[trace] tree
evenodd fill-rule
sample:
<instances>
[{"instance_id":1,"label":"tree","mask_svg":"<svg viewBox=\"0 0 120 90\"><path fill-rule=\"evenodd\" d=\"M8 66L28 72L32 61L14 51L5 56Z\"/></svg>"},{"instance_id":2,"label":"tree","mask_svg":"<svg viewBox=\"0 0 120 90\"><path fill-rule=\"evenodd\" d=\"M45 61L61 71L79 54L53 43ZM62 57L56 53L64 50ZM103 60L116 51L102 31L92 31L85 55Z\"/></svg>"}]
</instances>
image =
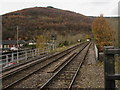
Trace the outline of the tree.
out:
<instances>
[{"instance_id":1,"label":"tree","mask_svg":"<svg viewBox=\"0 0 120 90\"><path fill-rule=\"evenodd\" d=\"M112 42L113 38L113 34L108 22L106 20L103 16L101 16L97 18L93 21L92 26L92 30L94 37L96 40L101 49L103 49L103 46L112 45L113 43Z\"/></svg>"},{"instance_id":2,"label":"tree","mask_svg":"<svg viewBox=\"0 0 120 90\"><path fill-rule=\"evenodd\" d=\"M44 36L42 35L38 36L37 35L37 40L36 47L39 48L44 48L45 46L46 40Z\"/></svg>"},{"instance_id":3,"label":"tree","mask_svg":"<svg viewBox=\"0 0 120 90\"><path fill-rule=\"evenodd\" d=\"M86 34L85 37L85 39L90 39L92 37L90 35Z\"/></svg>"}]
</instances>

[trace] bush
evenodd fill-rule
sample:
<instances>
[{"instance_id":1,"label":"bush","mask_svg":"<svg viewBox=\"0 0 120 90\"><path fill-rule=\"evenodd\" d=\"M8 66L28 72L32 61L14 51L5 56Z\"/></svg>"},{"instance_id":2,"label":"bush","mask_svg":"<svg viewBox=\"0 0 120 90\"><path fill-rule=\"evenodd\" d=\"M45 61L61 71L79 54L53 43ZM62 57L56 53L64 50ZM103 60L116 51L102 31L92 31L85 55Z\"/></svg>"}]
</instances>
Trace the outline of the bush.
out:
<instances>
[{"instance_id":1,"label":"bush","mask_svg":"<svg viewBox=\"0 0 120 90\"><path fill-rule=\"evenodd\" d=\"M36 45L29 45L27 44L23 47L28 48L36 48Z\"/></svg>"},{"instance_id":2,"label":"bush","mask_svg":"<svg viewBox=\"0 0 120 90\"><path fill-rule=\"evenodd\" d=\"M68 41L64 41L63 43L66 47L67 45L68 47L69 43Z\"/></svg>"},{"instance_id":3,"label":"bush","mask_svg":"<svg viewBox=\"0 0 120 90\"><path fill-rule=\"evenodd\" d=\"M64 41L60 43L59 43L58 47L68 46L69 44L69 42L68 41Z\"/></svg>"},{"instance_id":4,"label":"bush","mask_svg":"<svg viewBox=\"0 0 120 90\"><path fill-rule=\"evenodd\" d=\"M59 43L58 47L63 47L65 45L63 43Z\"/></svg>"}]
</instances>

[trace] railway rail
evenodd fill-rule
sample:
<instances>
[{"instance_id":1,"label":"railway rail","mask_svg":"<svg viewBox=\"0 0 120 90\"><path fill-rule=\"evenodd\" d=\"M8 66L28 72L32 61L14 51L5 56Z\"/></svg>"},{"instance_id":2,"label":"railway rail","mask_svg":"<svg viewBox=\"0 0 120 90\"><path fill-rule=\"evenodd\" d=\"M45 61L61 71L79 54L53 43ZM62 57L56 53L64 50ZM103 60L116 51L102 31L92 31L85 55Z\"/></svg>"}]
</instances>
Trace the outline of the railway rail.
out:
<instances>
[{"instance_id":1,"label":"railway rail","mask_svg":"<svg viewBox=\"0 0 120 90\"><path fill-rule=\"evenodd\" d=\"M83 63L88 52L89 48L91 44L87 45L85 45L80 51L75 53L73 56L73 57L70 58L67 63L64 64L61 68L62 69L60 69L55 73L54 74L48 81L41 86L39 86L37 87L41 90L47 89L58 88L67 88L68 90L72 88L72 84L73 84L76 77L79 71L79 70L81 67ZM83 56L79 59L76 59L79 54Z\"/></svg>"},{"instance_id":2,"label":"railway rail","mask_svg":"<svg viewBox=\"0 0 120 90\"><path fill-rule=\"evenodd\" d=\"M49 65L54 62L55 62L61 58L62 58L66 55L70 53L71 51L76 49L77 47L81 45L82 44L78 45L77 45L70 48L65 51L61 52L56 54L43 59L42 60L34 61L34 63L32 62L31 64L31 62L28 64L24 66L20 66L23 68L17 68L19 69L15 70L15 72L7 74L8 75L3 76L3 88L4 90L9 88L13 86L17 83L28 77L33 74ZM54 60L53 58L54 56Z\"/></svg>"},{"instance_id":3,"label":"railway rail","mask_svg":"<svg viewBox=\"0 0 120 90\"><path fill-rule=\"evenodd\" d=\"M46 53L47 55L48 51L47 53L48 49L47 48L43 48L43 49L38 48L36 49L25 50L21 50L10 52L2 53L0 56L0 64L2 67L2 71L6 71L4 70L11 68L15 66L19 66L17 65L20 64L25 61L29 61L32 57L32 59L38 57L38 59L40 55L41 57L41 55Z\"/></svg>"},{"instance_id":4,"label":"railway rail","mask_svg":"<svg viewBox=\"0 0 120 90\"><path fill-rule=\"evenodd\" d=\"M5 68L1 68L3 69L1 70L0 71L2 71L4 76L5 76L4 73L5 72L6 72L15 68L19 68L18 67L26 64L32 62L36 60L41 59L45 57L47 57L45 56L49 54L45 53L41 53L38 57L34 57L33 59L32 57L30 58L29 56L28 60L25 60L19 63L15 63L14 65L9 66Z\"/></svg>"},{"instance_id":5,"label":"railway rail","mask_svg":"<svg viewBox=\"0 0 120 90\"><path fill-rule=\"evenodd\" d=\"M96 88L98 86L99 89L99 84L93 84L98 82L97 79L99 77L99 73L98 74L93 70L90 68L92 65L96 65L96 61L95 50L94 43L91 43L90 47L87 54L85 58L85 61L83 62L82 69L79 69L79 70L75 78L73 83L72 84L70 88L74 90L74 89L77 90L75 89L89 88ZM95 69L99 72L98 70L96 69L99 69L94 67L94 69ZM100 81L102 79L101 77ZM89 68L86 68L87 67Z\"/></svg>"},{"instance_id":6,"label":"railway rail","mask_svg":"<svg viewBox=\"0 0 120 90\"><path fill-rule=\"evenodd\" d=\"M41 56L37 58L33 58L36 60L29 60L31 61L28 60L27 62L23 63L20 64L6 69L4 70L3 68L2 72L2 76L0 76L2 78L6 77L18 72L27 68L30 66L35 65L37 63L44 61L45 59L49 59L53 57L68 51L73 49L77 47L79 45L74 45L76 46L71 47L68 49L64 51L56 53L52 55L46 55L46 53L42 55L39 55Z\"/></svg>"}]
</instances>

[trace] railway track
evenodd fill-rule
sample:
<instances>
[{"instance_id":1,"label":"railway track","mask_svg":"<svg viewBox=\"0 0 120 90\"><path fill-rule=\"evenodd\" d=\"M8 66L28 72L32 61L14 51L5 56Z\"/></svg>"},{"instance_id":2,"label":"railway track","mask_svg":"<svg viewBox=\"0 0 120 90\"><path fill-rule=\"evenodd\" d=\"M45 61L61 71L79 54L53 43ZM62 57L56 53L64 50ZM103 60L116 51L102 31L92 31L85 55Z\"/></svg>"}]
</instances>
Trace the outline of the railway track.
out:
<instances>
[{"instance_id":1,"label":"railway track","mask_svg":"<svg viewBox=\"0 0 120 90\"><path fill-rule=\"evenodd\" d=\"M80 68L81 68L82 65L88 52L90 45L89 43L89 45L85 45L81 50L77 52L69 59L67 63L64 64L61 68L62 69L60 69L55 73L54 74L48 81L41 86L39 86L37 87L41 90L48 89L59 88L57 89L64 88L71 89L72 85L73 85L74 81L75 80ZM80 59L77 59L78 58Z\"/></svg>"},{"instance_id":2,"label":"railway track","mask_svg":"<svg viewBox=\"0 0 120 90\"><path fill-rule=\"evenodd\" d=\"M5 76L4 73L5 72L9 71L10 70L18 67L26 64L34 61L42 58L46 56L47 55L49 54L45 53L41 53L37 58L37 56L33 58L31 57L33 56L29 57L28 56L28 60L24 61L21 62L10 66L5 68L3 66L2 70L0 70L1 71L2 71L4 76Z\"/></svg>"},{"instance_id":3,"label":"railway track","mask_svg":"<svg viewBox=\"0 0 120 90\"><path fill-rule=\"evenodd\" d=\"M31 64L32 62L38 62L38 61L41 61L56 56L62 53L68 51L78 46L78 45L76 45L71 47L69 49L66 50L61 52L58 52L52 55L49 55L45 53L40 55L39 57L36 58L34 58L34 60L33 59L32 60L27 60L26 62L23 63L21 63L17 65L14 65L5 69L2 69L1 73L2 72L2 76L0 76L0 78L6 77L9 76L9 74L11 74L11 72L10 71L12 71L13 74L13 71L15 71L14 73L16 73L16 71L18 72L20 70L19 67L21 67L21 66L25 66L25 67L28 66L28 63L30 63ZM17 68L14 70L14 68ZM17 70L16 70L17 69ZM19 70L18 69L19 69Z\"/></svg>"},{"instance_id":4,"label":"railway track","mask_svg":"<svg viewBox=\"0 0 120 90\"><path fill-rule=\"evenodd\" d=\"M40 70L41 70L52 63L55 62L61 58L65 57L65 56L71 52L71 51L76 49L79 45L77 45L75 46L70 48L65 51L58 53L46 59L36 61L36 62L28 64L30 65L25 65L24 68L23 68L16 70L16 72L8 74L7 75L3 77L3 88L4 90L9 88L13 86L17 83L27 78L31 75L35 73ZM54 56L54 60L53 58Z\"/></svg>"},{"instance_id":5,"label":"railway track","mask_svg":"<svg viewBox=\"0 0 120 90\"><path fill-rule=\"evenodd\" d=\"M94 75L96 75L94 70L91 70L91 68L88 66L94 65L96 62L96 58L94 54L95 54L94 47L94 43L91 43L90 47L88 51L88 53L85 58L85 60L82 66L82 69L79 70L75 79L73 83L72 84L71 89L75 90L79 88L79 89L82 88L94 88L98 85L99 88L99 84L95 85L92 83L97 83L98 81L96 82L94 81L98 79L93 77L95 77ZM85 69L87 67L88 67L90 68ZM83 70L84 68L85 70L84 72ZM98 77L97 75L96 78L97 77Z\"/></svg>"}]
</instances>

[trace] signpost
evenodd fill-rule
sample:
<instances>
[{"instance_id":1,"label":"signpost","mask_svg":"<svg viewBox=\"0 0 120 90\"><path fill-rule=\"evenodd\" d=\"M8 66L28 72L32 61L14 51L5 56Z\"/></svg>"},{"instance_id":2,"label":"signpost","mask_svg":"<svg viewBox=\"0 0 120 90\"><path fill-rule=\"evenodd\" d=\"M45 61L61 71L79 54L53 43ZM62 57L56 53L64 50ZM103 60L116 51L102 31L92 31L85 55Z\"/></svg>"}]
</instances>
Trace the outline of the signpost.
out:
<instances>
[{"instance_id":1,"label":"signpost","mask_svg":"<svg viewBox=\"0 0 120 90\"><path fill-rule=\"evenodd\" d=\"M52 34L51 34L52 46L52 50L55 50L56 46L56 44L55 40L57 39L57 35L54 33Z\"/></svg>"}]
</instances>

